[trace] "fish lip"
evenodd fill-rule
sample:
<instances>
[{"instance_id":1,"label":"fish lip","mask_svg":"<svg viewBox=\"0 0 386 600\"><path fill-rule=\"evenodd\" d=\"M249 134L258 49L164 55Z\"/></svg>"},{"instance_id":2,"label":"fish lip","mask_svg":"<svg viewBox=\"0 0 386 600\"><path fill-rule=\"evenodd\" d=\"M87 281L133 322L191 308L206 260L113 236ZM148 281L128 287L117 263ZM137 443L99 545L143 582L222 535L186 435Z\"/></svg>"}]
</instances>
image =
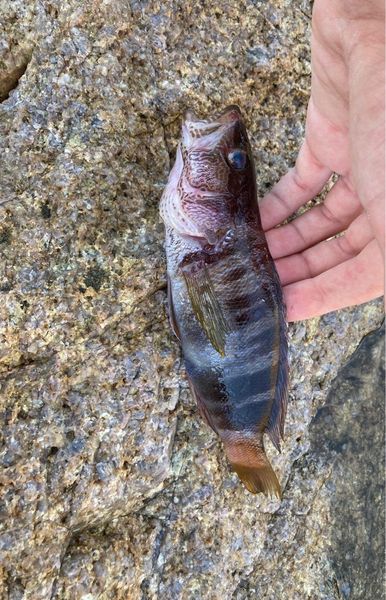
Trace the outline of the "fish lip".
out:
<instances>
[{"instance_id":1,"label":"fish lip","mask_svg":"<svg viewBox=\"0 0 386 600\"><path fill-rule=\"evenodd\" d=\"M184 122L198 122L203 120L199 118L193 109L189 108L188 108L184 111L183 120L184 118Z\"/></svg>"},{"instance_id":2,"label":"fish lip","mask_svg":"<svg viewBox=\"0 0 386 600\"><path fill-rule=\"evenodd\" d=\"M229 122L237 121L241 119L242 118L242 114L240 109L238 105L234 104L230 104L232 105L229 105L217 116L216 121L218 121L222 123Z\"/></svg>"},{"instance_id":3,"label":"fish lip","mask_svg":"<svg viewBox=\"0 0 386 600\"><path fill-rule=\"evenodd\" d=\"M214 117L205 119L198 117L195 111L191 108L187 108L184 113L184 123L200 123L210 125L214 125L218 124L219 126L228 123L232 123L242 119L242 114L239 106L235 104L229 105Z\"/></svg>"}]
</instances>

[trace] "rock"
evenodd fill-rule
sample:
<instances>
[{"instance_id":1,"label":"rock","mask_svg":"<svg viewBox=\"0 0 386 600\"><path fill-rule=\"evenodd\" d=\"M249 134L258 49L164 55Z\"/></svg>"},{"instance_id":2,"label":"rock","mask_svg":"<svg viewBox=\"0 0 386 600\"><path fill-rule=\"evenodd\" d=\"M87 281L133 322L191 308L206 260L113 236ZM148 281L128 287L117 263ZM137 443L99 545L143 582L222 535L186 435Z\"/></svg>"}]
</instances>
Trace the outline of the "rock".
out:
<instances>
[{"instance_id":1,"label":"rock","mask_svg":"<svg viewBox=\"0 0 386 600\"><path fill-rule=\"evenodd\" d=\"M319 409L309 426L310 448L293 466L282 505L271 520L264 548L260 555L252 577L237 598L309 598L364 600L383 597L385 534L383 525L385 517L384 476L385 469L384 450L385 443L384 432L385 331L383 326L365 338L347 364L342 367L330 388L326 401Z\"/></svg>"},{"instance_id":2,"label":"rock","mask_svg":"<svg viewBox=\"0 0 386 600\"><path fill-rule=\"evenodd\" d=\"M236 101L247 118L258 169L258 189L261 196L293 162L301 139L309 87L309 17L303 2L225 2L213 5L110 1L24 3L0 3L2 30L0 45L0 173L0 284L1 370L0 413L3 442L0 456L2 489L1 588L5 599L123 598L233 598L265 597L322 598L339 598L360 577L365 590L366 572L351 572L347 562L328 557L326 547L338 548L334 517L344 519L338 462L331 463L328 447L317 456L313 418L324 404L332 381L366 333L381 324L382 312L380 301L291 326L291 394L283 454L267 449L285 490L283 503L249 495L230 471L218 441L199 418L181 367L180 351L167 323L163 231L157 207L175 152L182 112L188 106L205 115ZM334 440L335 430L324 424L323 435ZM378 378L375 362L367 370ZM358 545L364 533L352 533Z\"/></svg>"}]
</instances>

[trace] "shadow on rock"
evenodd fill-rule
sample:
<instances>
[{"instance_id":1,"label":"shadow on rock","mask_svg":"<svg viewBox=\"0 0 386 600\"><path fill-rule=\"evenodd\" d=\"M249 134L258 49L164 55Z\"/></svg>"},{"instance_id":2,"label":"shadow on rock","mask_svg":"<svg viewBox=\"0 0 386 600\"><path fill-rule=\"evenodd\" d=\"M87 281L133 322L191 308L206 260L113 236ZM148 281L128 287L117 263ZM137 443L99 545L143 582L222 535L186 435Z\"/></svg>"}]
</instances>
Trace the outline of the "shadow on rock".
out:
<instances>
[{"instance_id":1,"label":"shadow on rock","mask_svg":"<svg viewBox=\"0 0 386 600\"><path fill-rule=\"evenodd\" d=\"M311 440L313 452L321 454L324 460L331 460L333 464L329 480L333 482L331 492L331 560L336 576L337 592L341 598L353 600L379 598L383 597L384 553L385 544L384 531L384 398L385 394L384 377L384 345L385 331L384 326L366 336L348 363L333 382L326 404L319 410L311 426Z\"/></svg>"}]
</instances>

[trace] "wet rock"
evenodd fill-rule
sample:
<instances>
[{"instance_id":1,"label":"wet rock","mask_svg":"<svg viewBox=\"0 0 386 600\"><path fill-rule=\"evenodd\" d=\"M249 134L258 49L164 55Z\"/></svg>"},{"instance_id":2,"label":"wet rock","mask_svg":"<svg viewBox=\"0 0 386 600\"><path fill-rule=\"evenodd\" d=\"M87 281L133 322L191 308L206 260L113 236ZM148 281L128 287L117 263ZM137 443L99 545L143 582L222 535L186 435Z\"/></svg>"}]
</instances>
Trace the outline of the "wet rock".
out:
<instances>
[{"instance_id":1,"label":"wet rock","mask_svg":"<svg viewBox=\"0 0 386 600\"><path fill-rule=\"evenodd\" d=\"M86 3L53 1L34 4L1 2L0 94L4 99L0 106L0 359L1 481L2 485L1 588L5 598L249 598L275 572L274 597L288 596L288 580L299 598L334 598L333 558L324 551L333 533L330 509L338 475L320 458L323 469L307 458L314 446L310 423L326 399L332 380L366 333L379 325L383 313L379 301L290 327L292 376L286 439L281 456L271 446L267 449L285 490L283 503L249 495L230 471L217 439L200 420L181 367L180 351L167 323L163 232L157 205L174 156L182 114L187 105L204 115L236 101L246 115L257 165L259 195L263 194L293 162L301 139L309 87L309 17L303 2L230 2L214 5L111 1ZM351 580L346 574L337 582L342 595ZM285 568L273 570L281 547ZM272 523L278 523L278 534L272 535Z\"/></svg>"}]
</instances>

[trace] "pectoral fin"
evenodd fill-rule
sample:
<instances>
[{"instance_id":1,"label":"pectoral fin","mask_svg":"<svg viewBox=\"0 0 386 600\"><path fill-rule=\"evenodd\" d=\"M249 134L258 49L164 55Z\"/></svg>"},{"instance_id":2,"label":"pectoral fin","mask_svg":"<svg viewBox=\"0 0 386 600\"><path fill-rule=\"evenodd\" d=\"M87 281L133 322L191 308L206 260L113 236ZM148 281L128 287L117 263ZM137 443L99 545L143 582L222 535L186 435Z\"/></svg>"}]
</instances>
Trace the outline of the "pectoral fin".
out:
<instances>
[{"instance_id":1,"label":"pectoral fin","mask_svg":"<svg viewBox=\"0 0 386 600\"><path fill-rule=\"evenodd\" d=\"M230 329L216 295L208 268L205 264L199 265L195 264L181 267L186 284L189 297L194 313L206 335L213 346L221 356L225 356L225 348L226 336L230 331Z\"/></svg>"}]
</instances>

